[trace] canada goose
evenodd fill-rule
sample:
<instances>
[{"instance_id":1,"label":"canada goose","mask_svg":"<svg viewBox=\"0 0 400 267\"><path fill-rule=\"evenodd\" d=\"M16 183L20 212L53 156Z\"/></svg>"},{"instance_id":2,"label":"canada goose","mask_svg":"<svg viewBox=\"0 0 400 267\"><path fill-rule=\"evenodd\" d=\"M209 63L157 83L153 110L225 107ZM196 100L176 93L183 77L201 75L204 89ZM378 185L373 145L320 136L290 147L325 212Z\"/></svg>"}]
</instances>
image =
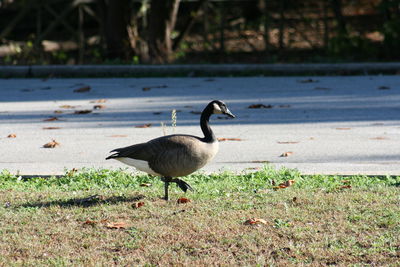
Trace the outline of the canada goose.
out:
<instances>
[{"instance_id":1,"label":"canada goose","mask_svg":"<svg viewBox=\"0 0 400 267\"><path fill-rule=\"evenodd\" d=\"M157 138L151 140L146 143L141 143L126 147L113 150L110 153L116 152L105 159L114 159L152 175L159 176L164 183L164 188L165 192L164 199L168 201L168 191L169 183L174 182L185 192L188 190L193 190L191 186L181 179L173 178L188 175L201 168L214 158L218 150L219 146L218 141L209 125L209 119L212 114L224 114L232 118L236 118L229 110L224 102L218 100L214 100L207 105L201 114L200 120L200 124L204 137L202 138L196 136L179 134L170 135Z\"/></svg>"}]
</instances>

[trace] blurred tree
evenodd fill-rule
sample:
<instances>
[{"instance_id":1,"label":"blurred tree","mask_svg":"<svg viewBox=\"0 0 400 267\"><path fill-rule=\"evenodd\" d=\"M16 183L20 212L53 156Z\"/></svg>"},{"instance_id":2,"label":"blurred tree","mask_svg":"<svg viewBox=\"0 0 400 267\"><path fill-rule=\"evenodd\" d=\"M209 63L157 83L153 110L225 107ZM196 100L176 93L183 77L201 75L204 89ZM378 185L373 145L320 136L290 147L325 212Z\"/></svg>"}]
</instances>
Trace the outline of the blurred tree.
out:
<instances>
[{"instance_id":1,"label":"blurred tree","mask_svg":"<svg viewBox=\"0 0 400 267\"><path fill-rule=\"evenodd\" d=\"M151 63L155 63L159 64L164 63L168 63L173 60L172 39L172 33L175 27L180 0L151 0L150 6L148 26L148 37L149 59Z\"/></svg>"},{"instance_id":2,"label":"blurred tree","mask_svg":"<svg viewBox=\"0 0 400 267\"><path fill-rule=\"evenodd\" d=\"M106 50L106 54L107 58L118 59L126 59L131 55L132 51L130 47L129 37L127 29L130 21L130 9L129 0L98 0L99 2L101 16L103 23L102 29L103 33L103 37L105 44Z\"/></svg>"}]
</instances>

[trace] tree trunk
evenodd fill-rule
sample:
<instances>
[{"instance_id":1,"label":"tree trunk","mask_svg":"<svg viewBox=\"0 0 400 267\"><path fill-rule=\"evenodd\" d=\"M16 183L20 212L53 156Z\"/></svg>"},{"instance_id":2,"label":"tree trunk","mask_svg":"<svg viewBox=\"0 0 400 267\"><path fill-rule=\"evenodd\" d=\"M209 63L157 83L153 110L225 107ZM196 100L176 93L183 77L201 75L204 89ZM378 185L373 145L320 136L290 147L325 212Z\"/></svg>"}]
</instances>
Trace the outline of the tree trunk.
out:
<instances>
[{"instance_id":1,"label":"tree trunk","mask_svg":"<svg viewBox=\"0 0 400 267\"><path fill-rule=\"evenodd\" d=\"M149 28L148 36L149 56L150 62L158 64L167 63L171 62L173 59L172 43L171 34L175 26L178 11L180 0L152 0L149 15Z\"/></svg>"},{"instance_id":2,"label":"tree trunk","mask_svg":"<svg viewBox=\"0 0 400 267\"><path fill-rule=\"evenodd\" d=\"M342 10L342 0L331 0L333 12L334 12L337 23L337 28L338 34L342 37L347 37L347 31L345 18L344 18Z\"/></svg>"},{"instance_id":3,"label":"tree trunk","mask_svg":"<svg viewBox=\"0 0 400 267\"><path fill-rule=\"evenodd\" d=\"M104 32L104 37L107 55L107 58L117 59L127 59L131 52L127 27L129 24L129 0L99 0L103 10Z\"/></svg>"}]
</instances>

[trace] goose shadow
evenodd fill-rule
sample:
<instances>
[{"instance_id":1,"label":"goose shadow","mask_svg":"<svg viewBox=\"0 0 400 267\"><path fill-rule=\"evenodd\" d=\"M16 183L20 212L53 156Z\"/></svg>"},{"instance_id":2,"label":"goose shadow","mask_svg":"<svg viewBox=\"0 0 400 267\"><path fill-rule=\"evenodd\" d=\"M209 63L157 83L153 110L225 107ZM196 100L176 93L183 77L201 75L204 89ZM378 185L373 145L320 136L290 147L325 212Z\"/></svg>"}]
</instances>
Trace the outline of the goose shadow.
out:
<instances>
[{"instance_id":1,"label":"goose shadow","mask_svg":"<svg viewBox=\"0 0 400 267\"><path fill-rule=\"evenodd\" d=\"M133 202L138 201L145 198L145 195L127 196L112 196L108 197L96 194L88 197L82 198L73 198L65 200L44 201L34 202L29 202L15 207L20 208L46 208L54 206L57 206L65 208L70 207L88 207L105 204L115 204L123 202Z\"/></svg>"}]
</instances>

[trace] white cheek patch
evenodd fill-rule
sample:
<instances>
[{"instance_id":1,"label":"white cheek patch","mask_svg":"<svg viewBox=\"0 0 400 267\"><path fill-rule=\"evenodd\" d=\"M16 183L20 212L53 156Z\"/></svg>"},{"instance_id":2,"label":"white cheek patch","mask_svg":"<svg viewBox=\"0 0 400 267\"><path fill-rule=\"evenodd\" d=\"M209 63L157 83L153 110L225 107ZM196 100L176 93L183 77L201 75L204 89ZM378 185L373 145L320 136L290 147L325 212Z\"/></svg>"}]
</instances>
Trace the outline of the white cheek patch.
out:
<instances>
[{"instance_id":1,"label":"white cheek patch","mask_svg":"<svg viewBox=\"0 0 400 267\"><path fill-rule=\"evenodd\" d=\"M220 106L214 103L213 106L213 113L216 114L222 114L223 113L220 107L218 107Z\"/></svg>"}]
</instances>

